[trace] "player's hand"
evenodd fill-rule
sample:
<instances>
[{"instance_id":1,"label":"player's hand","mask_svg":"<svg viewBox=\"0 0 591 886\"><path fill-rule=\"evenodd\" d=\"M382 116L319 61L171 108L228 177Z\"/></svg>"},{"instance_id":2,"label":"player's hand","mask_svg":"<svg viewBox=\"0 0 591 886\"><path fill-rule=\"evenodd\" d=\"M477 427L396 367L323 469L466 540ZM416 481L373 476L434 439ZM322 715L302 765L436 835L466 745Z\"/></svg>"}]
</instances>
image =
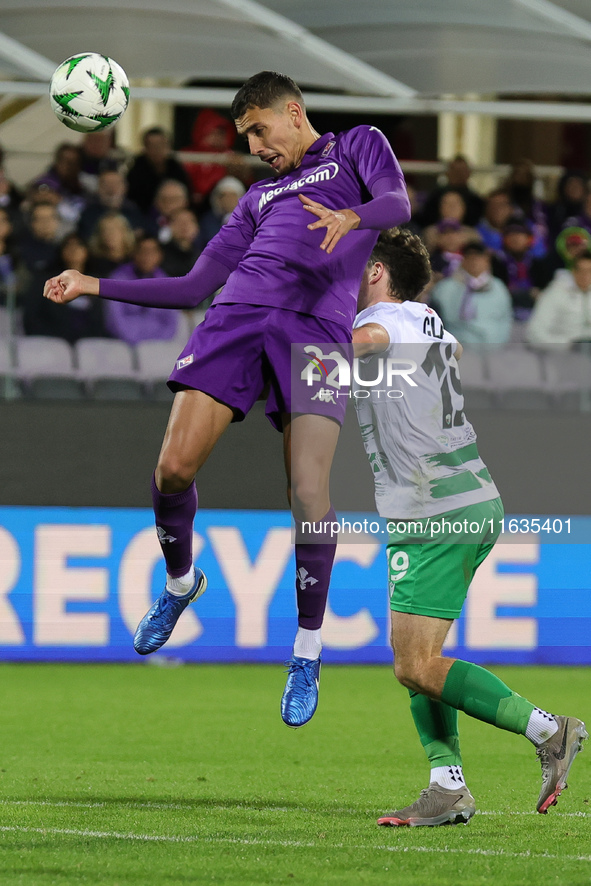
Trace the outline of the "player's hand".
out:
<instances>
[{"instance_id":1,"label":"player's hand","mask_svg":"<svg viewBox=\"0 0 591 886\"><path fill-rule=\"evenodd\" d=\"M318 217L317 221L308 225L308 230L314 230L320 228L327 228L326 234L320 248L324 250L329 254L333 251L340 239L345 236L348 232L357 228L360 222L360 217L351 209L334 210L330 209L300 193L299 197L303 204L303 208Z\"/></svg>"},{"instance_id":2,"label":"player's hand","mask_svg":"<svg viewBox=\"0 0 591 886\"><path fill-rule=\"evenodd\" d=\"M84 275L75 270L66 270L57 276L47 280L44 287L43 296L52 301L59 304L65 304L84 294L93 295L98 295L99 291L99 279Z\"/></svg>"}]
</instances>

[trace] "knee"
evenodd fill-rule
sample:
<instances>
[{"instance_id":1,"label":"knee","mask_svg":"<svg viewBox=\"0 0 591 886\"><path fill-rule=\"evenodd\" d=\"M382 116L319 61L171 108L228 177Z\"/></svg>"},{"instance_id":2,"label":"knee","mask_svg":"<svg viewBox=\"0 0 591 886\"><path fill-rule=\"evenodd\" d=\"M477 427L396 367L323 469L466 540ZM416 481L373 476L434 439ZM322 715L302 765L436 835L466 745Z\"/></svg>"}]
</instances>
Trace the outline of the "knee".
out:
<instances>
[{"instance_id":1,"label":"knee","mask_svg":"<svg viewBox=\"0 0 591 886\"><path fill-rule=\"evenodd\" d=\"M168 494L172 494L177 492L181 492L188 488L193 481L195 476L195 470L193 465L188 464L185 460L168 456L164 456L159 461L155 473L156 483L161 492Z\"/></svg>"},{"instance_id":2,"label":"knee","mask_svg":"<svg viewBox=\"0 0 591 886\"><path fill-rule=\"evenodd\" d=\"M311 516L318 510L318 504L324 497L325 492L315 478L302 478L295 482L292 480L290 491L290 501L293 508L297 515L302 514L302 518L315 519L319 519ZM320 516L324 516L324 511Z\"/></svg>"},{"instance_id":3,"label":"knee","mask_svg":"<svg viewBox=\"0 0 591 886\"><path fill-rule=\"evenodd\" d=\"M422 687L421 673L421 669L418 662L410 659L406 659L401 657L395 657L394 666L394 673L396 678L401 684L407 688L420 692Z\"/></svg>"}]
</instances>

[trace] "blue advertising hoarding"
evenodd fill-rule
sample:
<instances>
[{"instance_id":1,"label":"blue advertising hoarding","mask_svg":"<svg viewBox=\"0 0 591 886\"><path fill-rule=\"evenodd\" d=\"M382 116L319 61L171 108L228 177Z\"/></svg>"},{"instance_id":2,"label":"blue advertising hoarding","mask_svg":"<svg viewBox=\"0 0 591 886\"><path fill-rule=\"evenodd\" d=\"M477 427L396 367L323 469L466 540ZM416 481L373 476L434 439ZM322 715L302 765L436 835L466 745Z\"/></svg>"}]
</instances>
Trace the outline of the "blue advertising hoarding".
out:
<instances>
[{"instance_id":1,"label":"blue advertising hoarding","mask_svg":"<svg viewBox=\"0 0 591 886\"><path fill-rule=\"evenodd\" d=\"M136 509L36 508L0 507L0 658L4 660L75 661L143 661L131 647L135 626L163 587L165 572L150 510ZM569 544L541 532L507 532L478 571L460 619L453 626L446 647L449 654L478 662L591 664L591 545L581 540L591 537L591 517L572 517ZM157 655L189 662L244 661L282 661L289 656L296 628L293 552L289 512L204 510L196 514L194 552L209 581L207 593L183 615L170 641ZM323 635L325 662L389 662L386 566L383 544L371 537L367 541L338 545ZM353 520L374 519L371 514L339 515Z\"/></svg>"}]
</instances>

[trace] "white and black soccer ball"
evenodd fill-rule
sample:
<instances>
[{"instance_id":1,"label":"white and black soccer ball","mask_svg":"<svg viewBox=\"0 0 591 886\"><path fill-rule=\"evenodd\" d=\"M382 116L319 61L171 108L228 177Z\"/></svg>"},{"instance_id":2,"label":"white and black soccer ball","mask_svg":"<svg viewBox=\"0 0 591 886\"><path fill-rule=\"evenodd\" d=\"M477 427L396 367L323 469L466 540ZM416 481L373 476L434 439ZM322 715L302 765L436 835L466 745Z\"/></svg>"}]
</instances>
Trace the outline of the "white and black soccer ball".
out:
<instances>
[{"instance_id":1,"label":"white and black soccer ball","mask_svg":"<svg viewBox=\"0 0 591 886\"><path fill-rule=\"evenodd\" d=\"M112 58L93 52L83 52L68 58L58 66L51 78L49 90L51 106L59 120L71 129L85 133L103 130L115 124L126 110L129 100L129 83L125 71Z\"/></svg>"}]
</instances>

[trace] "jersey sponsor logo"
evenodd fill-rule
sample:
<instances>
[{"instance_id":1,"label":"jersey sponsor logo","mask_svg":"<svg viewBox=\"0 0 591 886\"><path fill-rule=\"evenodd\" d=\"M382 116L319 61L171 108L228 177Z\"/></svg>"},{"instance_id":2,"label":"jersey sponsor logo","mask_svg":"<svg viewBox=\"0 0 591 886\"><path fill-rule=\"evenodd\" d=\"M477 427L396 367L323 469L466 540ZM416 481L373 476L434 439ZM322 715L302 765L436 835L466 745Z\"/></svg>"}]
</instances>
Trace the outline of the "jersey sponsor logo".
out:
<instances>
[{"instance_id":1,"label":"jersey sponsor logo","mask_svg":"<svg viewBox=\"0 0 591 886\"><path fill-rule=\"evenodd\" d=\"M293 191L298 190L307 185L334 179L338 173L340 168L336 162L330 161L319 166L303 175L298 179L282 186L276 186L272 183L263 184L261 187L270 189L262 193L258 205L259 211L269 202L275 197L287 191Z\"/></svg>"},{"instance_id":2,"label":"jersey sponsor logo","mask_svg":"<svg viewBox=\"0 0 591 886\"><path fill-rule=\"evenodd\" d=\"M327 143L321 154L322 158L323 157L329 156L336 144L336 140L331 140L327 142Z\"/></svg>"},{"instance_id":3,"label":"jersey sponsor logo","mask_svg":"<svg viewBox=\"0 0 591 886\"><path fill-rule=\"evenodd\" d=\"M185 357L178 360L176 364L177 370L180 370L185 367L193 363L194 355L190 354Z\"/></svg>"}]
</instances>

